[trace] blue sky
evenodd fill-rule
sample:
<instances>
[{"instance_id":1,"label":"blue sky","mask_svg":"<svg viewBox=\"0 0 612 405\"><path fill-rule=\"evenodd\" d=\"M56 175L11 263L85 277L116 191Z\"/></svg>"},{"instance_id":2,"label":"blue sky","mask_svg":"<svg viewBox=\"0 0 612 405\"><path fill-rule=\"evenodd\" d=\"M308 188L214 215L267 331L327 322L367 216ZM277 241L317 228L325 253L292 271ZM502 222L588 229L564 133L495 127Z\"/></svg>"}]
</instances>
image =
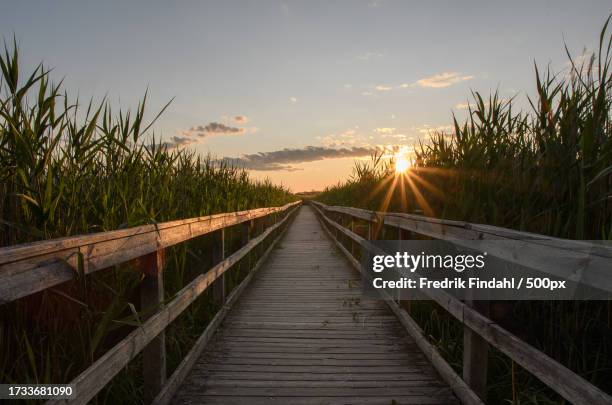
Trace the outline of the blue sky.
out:
<instances>
[{"instance_id":1,"label":"blue sky","mask_svg":"<svg viewBox=\"0 0 612 405\"><path fill-rule=\"evenodd\" d=\"M291 187L295 191L319 189L349 176L354 159L363 157L376 145L404 145L408 148L432 129L450 125L453 111L460 117L465 117L464 105L472 89L486 93L498 89L503 97L517 96L517 105L527 108L526 97L534 88L533 61L560 71L565 68L564 40L573 54L596 47L600 29L612 8L608 1L533 1L523 2L427 1L228 1L210 2L132 1L126 2L52 1L3 1L0 16L0 35L9 40L14 33L20 44L23 65L28 71L41 61L53 69L53 78L64 78L68 92L84 100L108 96L113 105L134 108L148 86L150 93L150 116L174 96L175 100L154 129L169 142L178 141L203 154L210 152L219 157L241 158L235 161L252 168L255 177L268 177Z\"/></svg>"}]
</instances>

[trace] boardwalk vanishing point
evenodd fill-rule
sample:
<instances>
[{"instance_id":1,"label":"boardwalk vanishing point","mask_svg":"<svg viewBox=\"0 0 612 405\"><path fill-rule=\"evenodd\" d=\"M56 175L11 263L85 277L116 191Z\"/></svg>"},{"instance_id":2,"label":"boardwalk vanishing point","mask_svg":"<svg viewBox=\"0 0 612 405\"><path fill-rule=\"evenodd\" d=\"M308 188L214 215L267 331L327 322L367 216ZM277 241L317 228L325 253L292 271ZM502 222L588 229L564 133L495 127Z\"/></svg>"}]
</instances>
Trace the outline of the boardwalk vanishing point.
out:
<instances>
[{"instance_id":1,"label":"boardwalk vanishing point","mask_svg":"<svg viewBox=\"0 0 612 405\"><path fill-rule=\"evenodd\" d=\"M310 206L303 206L282 239L229 314L178 390L172 402L176 404L424 404L458 404L451 389L443 382L434 369L382 300L363 300L361 290L361 277L335 247L323 229Z\"/></svg>"}]
</instances>

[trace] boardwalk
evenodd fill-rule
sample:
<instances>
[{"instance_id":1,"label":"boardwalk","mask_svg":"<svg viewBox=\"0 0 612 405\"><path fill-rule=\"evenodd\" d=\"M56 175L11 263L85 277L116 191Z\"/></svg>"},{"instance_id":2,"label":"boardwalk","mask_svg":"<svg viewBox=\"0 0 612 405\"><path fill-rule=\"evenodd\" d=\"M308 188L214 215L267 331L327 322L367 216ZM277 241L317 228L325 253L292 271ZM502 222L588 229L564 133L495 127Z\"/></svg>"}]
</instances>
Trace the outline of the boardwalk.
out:
<instances>
[{"instance_id":1,"label":"boardwalk","mask_svg":"<svg viewBox=\"0 0 612 405\"><path fill-rule=\"evenodd\" d=\"M362 300L358 274L336 250L320 225L311 208L305 205L300 211L285 236L226 319L180 388L173 404L442 404L457 403L450 388L443 383L432 367L383 302Z\"/></svg>"}]
</instances>

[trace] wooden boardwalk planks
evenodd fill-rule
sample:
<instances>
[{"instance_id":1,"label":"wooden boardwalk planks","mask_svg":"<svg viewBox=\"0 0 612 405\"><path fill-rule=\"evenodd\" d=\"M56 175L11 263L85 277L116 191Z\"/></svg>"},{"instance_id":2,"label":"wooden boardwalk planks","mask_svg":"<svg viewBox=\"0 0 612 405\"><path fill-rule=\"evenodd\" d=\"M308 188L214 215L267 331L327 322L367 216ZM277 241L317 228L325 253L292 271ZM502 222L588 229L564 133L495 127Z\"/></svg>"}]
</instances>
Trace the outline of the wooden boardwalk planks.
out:
<instances>
[{"instance_id":1,"label":"wooden boardwalk planks","mask_svg":"<svg viewBox=\"0 0 612 405\"><path fill-rule=\"evenodd\" d=\"M336 250L324 232L310 207L306 206L301 209L286 235L234 309L229 314L210 344L198 360L173 400L177 404L452 404L458 403L450 388L445 385L383 301L362 300L359 276Z\"/></svg>"}]
</instances>

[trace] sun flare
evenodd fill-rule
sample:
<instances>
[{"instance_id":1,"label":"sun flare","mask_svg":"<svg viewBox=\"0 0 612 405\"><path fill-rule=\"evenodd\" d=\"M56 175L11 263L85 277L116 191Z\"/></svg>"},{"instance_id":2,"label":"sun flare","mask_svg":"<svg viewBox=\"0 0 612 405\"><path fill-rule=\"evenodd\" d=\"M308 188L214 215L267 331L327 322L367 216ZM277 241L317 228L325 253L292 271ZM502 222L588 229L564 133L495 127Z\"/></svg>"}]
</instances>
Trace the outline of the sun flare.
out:
<instances>
[{"instance_id":1,"label":"sun flare","mask_svg":"<svg viewBox=\"0 0 612 405\"><path fill-rule=\"evenodd\" d=\"M396 155L395 167L395 171L397 174L401 174L406 172L409 168L410 167L410 163L406 157L402 155L398 155L397 157Z\"/></svg>"}]
</instances>

